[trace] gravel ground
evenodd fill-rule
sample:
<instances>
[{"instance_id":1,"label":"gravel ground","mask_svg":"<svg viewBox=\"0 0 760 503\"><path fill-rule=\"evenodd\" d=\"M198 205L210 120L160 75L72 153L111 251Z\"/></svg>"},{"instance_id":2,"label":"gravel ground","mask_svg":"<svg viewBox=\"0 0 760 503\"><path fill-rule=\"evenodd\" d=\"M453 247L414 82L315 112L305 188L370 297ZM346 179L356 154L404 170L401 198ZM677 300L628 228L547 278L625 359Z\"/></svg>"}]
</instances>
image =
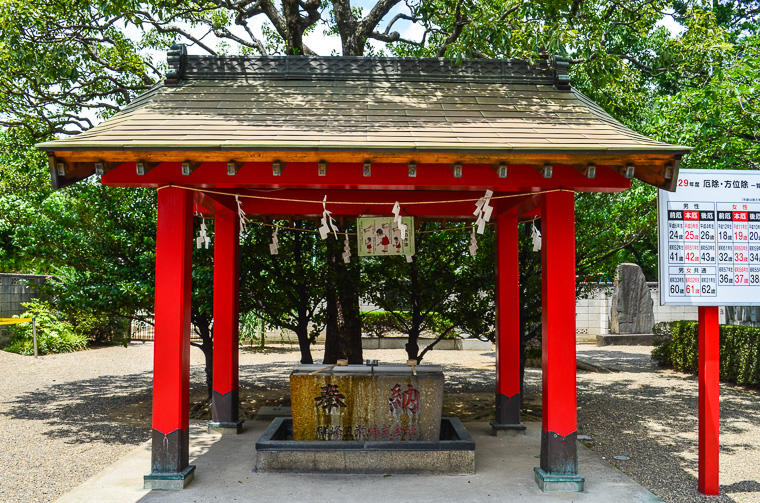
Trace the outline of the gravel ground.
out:
<instances>
[{"instance_id":1,"label":"gravel ground","mask_svg":"<svg viewBox=\"0 0 760 503\"><path fill-rule=\"evenodd\" d=\"M696 377L668 370L657 369L650 360L651 347L601 347L582 345L577 348L579 357L616 370L612 373L578 373L579 432L589 435L594 439L592 447L614 465L669 503L716 502L760 503L760 392L729 384L721 384L720 416L720 496L709 498L696 493L698 453L698 383ZM617 461L612 458L617 455L629 456L629 461Z\"/></svg>"},{"instance_id":2,"label":"gravel ground","mask_svg":"<svg viewBox=\"0 0 760 503\"><path fill-rule=\"evenodd\" d=\"M36 359L0 352L0 372L7 377L0 384L0 480L0 502L50 502L129 452L132 447L150 438L149 412L152 344L134 343L127 348L111 347L71 354L46 356ZM578 354L590 362L617 369L611 373L578 373L579 432L593 436L592 448L669 503L713 501L747 503L760 503L760 393L731 385L721 385L721 497L705 498L696 492L697 381L694 377L651 367L648 347L604 348L581 345ZM444 365L448 392L466 392L479 400L494 393L494 353L473 351L431 351L425 361ZM240 357L241 390L279 390L286 386L290 365L298 361L297 351L243 352ZM527 407L540 414L540 370L527 368L524 394ZM194 397L204 396L203 359L199 349L191 350L191 387ZM406 361L402 350L368 350L364 356L386 362ZM613 461L615 455L630 456L630 461Z\"/></svg>"}]
</instances>

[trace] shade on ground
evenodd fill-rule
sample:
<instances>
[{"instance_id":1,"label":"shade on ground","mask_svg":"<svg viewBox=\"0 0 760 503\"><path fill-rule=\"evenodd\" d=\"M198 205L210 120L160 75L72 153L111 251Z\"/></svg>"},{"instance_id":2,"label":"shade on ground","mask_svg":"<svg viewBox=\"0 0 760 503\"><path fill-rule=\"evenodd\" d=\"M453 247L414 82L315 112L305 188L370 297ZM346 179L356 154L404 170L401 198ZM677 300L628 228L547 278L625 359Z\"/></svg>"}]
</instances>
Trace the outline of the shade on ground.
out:
<instances>
[{"instance_id":1,"label":"shade on ground","mask_svg":"<svg viewBox=\"0 0 760 503\"><path fill-rule=\"evenodd\" d=\"M249 421L243 434L236 436L223 436L205 431L205 423L191 424L191 464L197 465L196 478L184 491L147 491L142 489L143 477L150 465L150 442L146 443L60 499L57 503L118 503L236 501L335 501L387 502L500 501L539 502L615 502L644 503L661 501L650 492L579 444L579 471L586 479L586 490L582 493L541 493L533 480L533 467L537 465L540 446L540 423L528 423L527 433L496 437L490 436L488 423L471 423L465 424L476 443L476 473L472 475L379 475L254 473L255 455L254 443L270 422L266 421Z\"/></svg>"}]
</instances>

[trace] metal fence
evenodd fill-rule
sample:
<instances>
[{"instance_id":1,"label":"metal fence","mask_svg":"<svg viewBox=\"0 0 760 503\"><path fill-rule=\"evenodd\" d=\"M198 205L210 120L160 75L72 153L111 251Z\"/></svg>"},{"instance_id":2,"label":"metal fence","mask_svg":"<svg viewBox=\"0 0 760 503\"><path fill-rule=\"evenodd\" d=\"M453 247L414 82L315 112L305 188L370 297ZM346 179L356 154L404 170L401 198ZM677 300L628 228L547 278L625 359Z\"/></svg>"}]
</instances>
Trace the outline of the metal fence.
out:
<instances>
[{"instance_id":1,"label":"metal fence","mask_svg":"<svg viewBox=\"0 0 760 503\"><path fill-rule=\"evenodd\" d=\"M152 318L145 318L147 319L137 320L133 319L130 328L130 341L140 341L144 342L149 341L154 341L154 327L152 323ZM191 327L190 340L194 342L202 342L202 340L195 329L195 328L192 324Z\"/></svg>"}]
</instances>

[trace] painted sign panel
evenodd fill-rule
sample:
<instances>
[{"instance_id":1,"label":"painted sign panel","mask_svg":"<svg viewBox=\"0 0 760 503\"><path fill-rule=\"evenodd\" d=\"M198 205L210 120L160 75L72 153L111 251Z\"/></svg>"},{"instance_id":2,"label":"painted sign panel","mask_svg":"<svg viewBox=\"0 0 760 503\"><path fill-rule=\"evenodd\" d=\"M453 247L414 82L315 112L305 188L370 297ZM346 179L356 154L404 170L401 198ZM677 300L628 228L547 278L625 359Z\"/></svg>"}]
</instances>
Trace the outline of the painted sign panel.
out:
<instances>
[{"instance_id":1,"label":"painted sign panel","mask_svg":"<svg viewBox=\"0 0 760 503\"><path fill-rule=\"evenodd\" d=\"M676 193L660 190L658 197L659 259L660 304L713 306L720 305L760 305L760 171L740 170L680 170Z\"/></svg>"},{"instance_id":2,"label":"painted sign panel","mask_svg":"<svg viewBox=\"0 0 760 503\"><path fill-rule=\"evenodd\" d=\"M394 217L363 217L357 219L357 243L359 256L369 256L414 255L414 217L402 217L402 223L407 226L406 237L402 239L400 230L394 223Z\"/></svg>"}]
</instances>

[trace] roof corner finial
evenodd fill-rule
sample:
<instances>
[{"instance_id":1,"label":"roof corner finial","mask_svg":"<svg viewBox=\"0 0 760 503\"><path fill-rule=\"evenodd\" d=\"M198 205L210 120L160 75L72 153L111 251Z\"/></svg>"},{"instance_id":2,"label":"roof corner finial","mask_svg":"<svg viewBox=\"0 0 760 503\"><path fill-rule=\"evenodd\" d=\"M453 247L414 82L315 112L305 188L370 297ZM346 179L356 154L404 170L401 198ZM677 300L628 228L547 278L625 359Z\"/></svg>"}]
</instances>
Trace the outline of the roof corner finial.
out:
<instances>
[{"instance_id":1,"label":"roof corner finial","mask_svg":"<svg viewBox=\"0 0 760 503\"><path fill-rule=\"evenodd\" d=\"M555 87L559 90L569 91L571 89L569 73L570 63L569 59L563 56L555 55L552 59L554 70L554 81Z\"/></svg>"},{"instance_id":2,"label":"roof corner finial","mask_svg":"<svg viewBox=\"0 0 760 503\"><path fill-rule=\"evenodd\" d=\"M187 48L185 44L172 44L167 52L167 62L168 68L165 79L165 85L176 85L180 80L184 78L187 65Z\"/></svg>"}]
</instances>

